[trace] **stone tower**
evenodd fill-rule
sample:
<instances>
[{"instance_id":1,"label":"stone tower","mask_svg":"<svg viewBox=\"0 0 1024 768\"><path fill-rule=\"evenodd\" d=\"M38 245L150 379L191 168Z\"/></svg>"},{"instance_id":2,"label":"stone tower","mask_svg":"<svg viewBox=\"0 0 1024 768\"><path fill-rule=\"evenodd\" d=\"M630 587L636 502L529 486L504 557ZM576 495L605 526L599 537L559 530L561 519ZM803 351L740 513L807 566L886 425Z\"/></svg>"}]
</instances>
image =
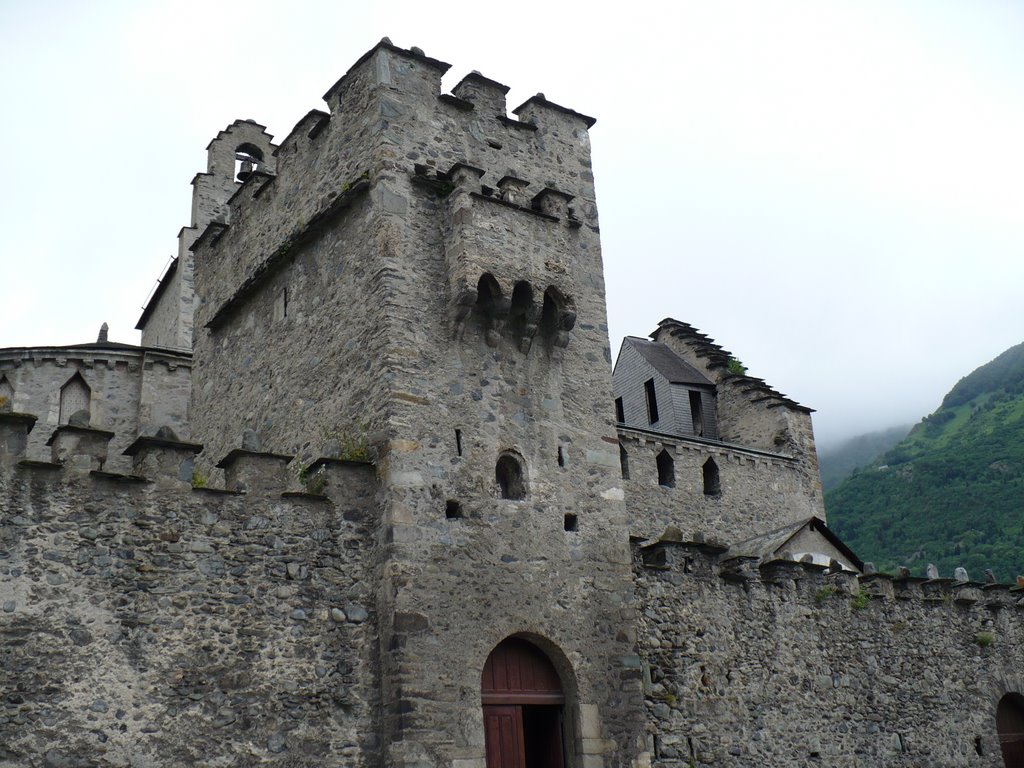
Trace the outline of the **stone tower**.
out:
<instances>
[{"instance_id":1,"label":"stone tower","mask_svg":"<svg viewBox=\"0 0 1024 768\"><path fill-rule=\"evenodd\" d=\"M594 120L535 95L506 116L505 86L474 72L444 95L439 87L448 64L383 41L363 56L325 95L330 112L311 111L274 150L275 174L251 174L194 243L197 295L192 432L214 458L229 452L246 432L250 449L300 456L370 452L378 468L372 564L380 700L377 725L386 765L450 765L484 768L486 749L560 750L568 765L625 766L643 762L642 707L629 547L612 404L605 298L588 131ZM503 678L481 697L482 675L520 652L557 672L547 690L529 692ZM560 746L537 746L554 732L539 700L561 701Z\"/></svg>"},{"instance_id":2,"label":"stone tower","mask_svg":"<svg viewBox=\"0 0 1024 768\"><path fill-rule=\"evenodd\" d=\"M181 229L178 236L178 255L171 261L150 297L136 326L142 332L142 347L160 347L191 351L195 303L194 272L191 248L197 237L214 222L227 224L230 214L230 200L239 187L239 182L253 175L260 176L272 173L274 147L264 127L251 120L237 120L216 136L207 147L207 171L196 175L192 181L193 191L190 224Z\"/></svg>"}]
</instances>

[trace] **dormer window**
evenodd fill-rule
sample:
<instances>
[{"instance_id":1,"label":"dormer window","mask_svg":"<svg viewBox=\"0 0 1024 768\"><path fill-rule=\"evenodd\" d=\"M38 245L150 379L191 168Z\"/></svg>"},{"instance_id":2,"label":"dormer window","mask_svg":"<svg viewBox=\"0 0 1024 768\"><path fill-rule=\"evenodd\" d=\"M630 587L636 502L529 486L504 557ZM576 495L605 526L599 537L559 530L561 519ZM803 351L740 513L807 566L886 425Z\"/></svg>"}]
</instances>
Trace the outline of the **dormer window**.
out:
<instances>
[{"instance_id":1,"label":"dormer window","mask_svg":"<svg viewBox=\"0 0 1024 768\"><path fill-rule=\"evenodd\" d=\"M701 393L698 391L689 390L689 400L693 434L700 437L704 436L704 417Z\"/></svg>"}]
</instances>

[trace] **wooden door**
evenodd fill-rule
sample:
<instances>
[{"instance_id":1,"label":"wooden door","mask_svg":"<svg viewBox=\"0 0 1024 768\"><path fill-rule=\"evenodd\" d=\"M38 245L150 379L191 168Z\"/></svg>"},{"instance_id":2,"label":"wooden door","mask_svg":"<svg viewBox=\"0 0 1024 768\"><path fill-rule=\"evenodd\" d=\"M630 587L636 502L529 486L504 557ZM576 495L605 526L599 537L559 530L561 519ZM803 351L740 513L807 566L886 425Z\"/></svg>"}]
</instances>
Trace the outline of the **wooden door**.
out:
<instances>
[{"instance_id":1,"label":"wooden door","mask_svg":"<svg viewBox=\"0 0 1024 768\"><path fill-rule=\"evenodd\" d=\"M488 658L481 676L481 688L485 733L487 768L562 768L564 748L562 717L564 697L559 676L552 663L539 648L520 638L509 638L494 649Z\"/></svg>"},{"instance_id":2,"label":"wooden door","mask_svg":"<svg viewBox=\"0 0 1024 768\"><path fill-rule=\"evenodd\" d=\"M522 707L514 705L484 705L483 710L484 717L486 752L487 768L526 768Z\"/></svg>"}]
</instances>

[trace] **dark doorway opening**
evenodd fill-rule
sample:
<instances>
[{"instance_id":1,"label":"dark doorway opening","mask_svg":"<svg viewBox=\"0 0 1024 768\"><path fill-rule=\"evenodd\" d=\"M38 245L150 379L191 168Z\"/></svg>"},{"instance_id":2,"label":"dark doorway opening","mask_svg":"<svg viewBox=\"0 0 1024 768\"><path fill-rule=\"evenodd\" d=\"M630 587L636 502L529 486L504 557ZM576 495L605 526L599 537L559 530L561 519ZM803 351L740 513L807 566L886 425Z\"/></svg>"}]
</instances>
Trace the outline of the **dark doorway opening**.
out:
<instances>
[{"instance_id":1,"label":"dark doorway opening","mask_svg":"<svg viewBox=\"0 0 1024 768\"><path fill-rule=\"evenodd\" d=\"M1018 693L1008 693L1001 698L997 710L997 727L1000 745L1004 762L1006 768L1024 768L1024 696Z\"/></svg>"}]
</instances>

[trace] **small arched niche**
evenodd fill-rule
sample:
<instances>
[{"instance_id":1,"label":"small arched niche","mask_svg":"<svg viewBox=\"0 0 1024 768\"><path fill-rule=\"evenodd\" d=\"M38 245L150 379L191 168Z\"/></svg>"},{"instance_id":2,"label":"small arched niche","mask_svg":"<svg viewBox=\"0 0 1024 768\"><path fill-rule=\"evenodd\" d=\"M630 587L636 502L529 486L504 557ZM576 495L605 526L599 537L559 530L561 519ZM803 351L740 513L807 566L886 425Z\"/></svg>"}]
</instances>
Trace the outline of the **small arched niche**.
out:
<instances>
[{"instance_id":1,"label":"small arched niche","mask_svg":"<svg viewBox=\"0 0 1024 768\"><path fill-rule=\"evenodd\" d=\"M708 458L702 468L703 492L705 496L716 496L721 494L721 489L719 469L713 458Z\"/></svg>"},{"instance_id":2,"label":"small arched niche","mask_svg":"<svg viewBox=\"0 0 1024 768\"><path fill-rule=\"evenodd\" d=\"M481 675L481 687L487 768L564 768L567 739L565 710L566 698L561 677L551 659L536 645L521 637L509 637L496 646L487 659Z\"/></svg>"},{"instance_id":3,"label":"small arched niche","mask_svg":"<svg viewBox=\"0 0 1024 768\"><path fill-rule=\"evenodd\" d=\"M501 499L520 500L525 499L527 495L527 481L525 469L525 462L521 456L516 453L508 451L501 454L496 462L495 475L499 495Z\"/></svg>"},{"instance_id":4,"label":"small arched niche","mask_svg":"<svg viewBox=\"0 0 1024 768\"><path fill-rule=\"evenodd\" d=\"M674 461L672 457L666 449L662 449L658 454L656 458L659 486L670 488L674 488L676 483L675 478Z\"/></svg>"},{"instance_id":5,"label":"small arched niche","mask_svg":"<svg viewBox=\"0 0 1024 768\"><path fill-rule=\"evenodd\" d=\"M61 388L60 397L59 424L63 425L68 423L72 416L79 411L84 411L91 416L91 389L85 381L80 372L76 372Z\"/></svg>"},{"instance_id":6,"label":"small arched niche","mask_svg":"<svg viewBox=\"0 0 1024 768\"><path fill-rule=\"evenodd\" d=\"M997 709L997 728L1000 746L1004 763L1007 768L1024 768L1024 697L1019 693L1006 693L1000 700Z\"/></svg>"}]
</instances>

